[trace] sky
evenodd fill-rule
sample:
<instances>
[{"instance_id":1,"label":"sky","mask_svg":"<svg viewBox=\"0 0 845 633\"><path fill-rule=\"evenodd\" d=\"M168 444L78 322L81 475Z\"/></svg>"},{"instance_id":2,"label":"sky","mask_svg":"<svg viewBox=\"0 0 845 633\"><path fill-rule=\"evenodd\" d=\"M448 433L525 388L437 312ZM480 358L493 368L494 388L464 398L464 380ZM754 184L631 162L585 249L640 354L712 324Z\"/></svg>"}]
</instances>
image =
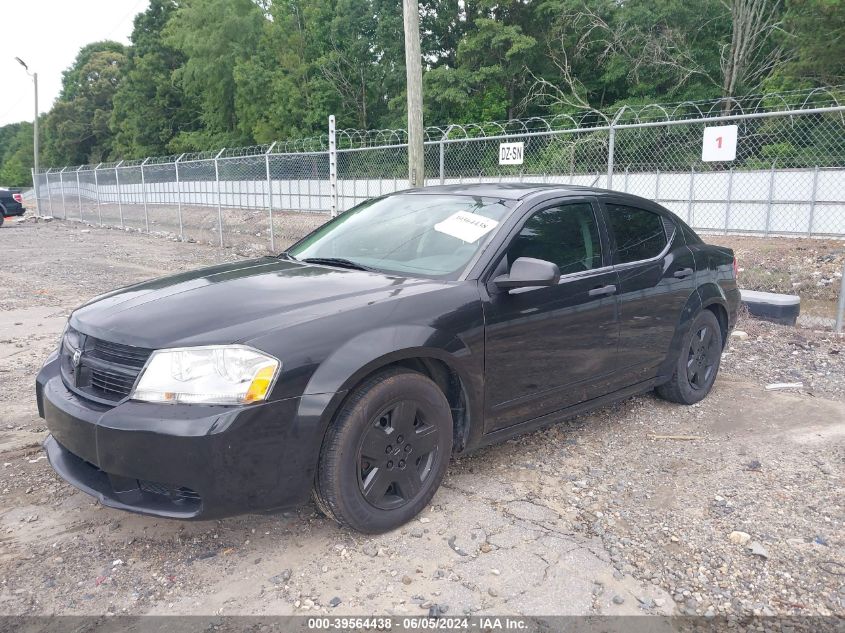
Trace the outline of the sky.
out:
<instances>
[{"instance_id":1,"label":"sky","mask_svg":"<svg viewBox=\"0 0 845 633\"><path fill-rule=\"evenodd\" d=\"M149 0L0 0L0 24L2 28L0 41L0 126L10 123L33 120L34 110L32 80L14 58L19 57L29 66L30 70L38 73L39 110L42 114L50 110L61 89L62 72L72 64L80 48L88 43L108 39L128 44L133 25L133 17L146 9Z\"/></svg>"}]
</instances>

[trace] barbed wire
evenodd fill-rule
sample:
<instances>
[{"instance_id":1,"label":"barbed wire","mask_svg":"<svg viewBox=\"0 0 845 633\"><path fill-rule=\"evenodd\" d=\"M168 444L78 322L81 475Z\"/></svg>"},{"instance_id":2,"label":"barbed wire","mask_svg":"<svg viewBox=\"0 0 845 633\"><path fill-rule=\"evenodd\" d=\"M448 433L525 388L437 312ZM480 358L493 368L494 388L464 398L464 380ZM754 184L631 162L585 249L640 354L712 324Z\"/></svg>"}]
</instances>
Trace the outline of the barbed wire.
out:
<instances>
[{"instance_id":1,"label":"barbed wire","mask_svg":"<svg viewBox=\"0 0 845 633\"><path fill-rule=\"evenodd\" d=\"M748 95L705 100L689 100L671 103L620 103L611 109L590 109L510 120L428 126L424 130L424 142L431 144L447 140L451 141L563 131L577 131L621 125L707 119L725 115L746 115L838 107L845 103L845 85L820 88ZM74 166L42 168L38 173L53 173L105 169L138 167L142 164L149 167L179 163L256 157L268 153L274 155L329 151L329 140L326 134L257 145L192 152L140 159ZM393 128L365 130L345 128L336 130L336 146L339 151L405 145L408 141L407 129Z\"/></svg>"}]
</instances>

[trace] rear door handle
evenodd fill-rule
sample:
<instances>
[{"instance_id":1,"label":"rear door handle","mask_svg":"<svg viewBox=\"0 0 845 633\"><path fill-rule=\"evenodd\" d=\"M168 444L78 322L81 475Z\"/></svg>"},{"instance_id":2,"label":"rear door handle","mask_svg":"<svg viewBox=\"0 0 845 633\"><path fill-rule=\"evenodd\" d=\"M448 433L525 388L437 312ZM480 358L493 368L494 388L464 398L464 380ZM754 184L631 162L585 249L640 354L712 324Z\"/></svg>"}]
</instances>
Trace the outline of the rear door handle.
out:
<instances>
[{"instance_id":1,"label":"rear door handle","mask_svg":"<svg viewBox=\"0 0 845 633\"><path fill-rule=\"evenodd\" d=\"M597 296L615 294L617 289L615 285L607 285L605 286L599 287L589 290L588 293L589 296Z\"/></svg>"},{"instance_id":2,"label":"rear door handle","mask_svg":"<svg viewBox=\"0 0 845 633\"><path fill-rule=\"evenodd\" d=\"M679 270L674 273L674 277L679 278L684 278L692 275L695 271L691 268L685 268L680 270Z\"/></svg>"}]
</instances>

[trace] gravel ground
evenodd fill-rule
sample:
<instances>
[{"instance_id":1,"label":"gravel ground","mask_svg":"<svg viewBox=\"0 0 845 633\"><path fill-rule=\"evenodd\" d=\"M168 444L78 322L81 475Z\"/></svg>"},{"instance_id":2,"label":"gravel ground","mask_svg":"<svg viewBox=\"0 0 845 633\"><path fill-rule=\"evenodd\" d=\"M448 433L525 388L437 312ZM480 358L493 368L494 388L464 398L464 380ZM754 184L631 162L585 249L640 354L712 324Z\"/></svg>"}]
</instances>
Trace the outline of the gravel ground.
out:
<instances>
[{"instance_id":1,"label":"gravel ground","mask_svg":"<svg viewBox=\"0 0 845 633\"><path fill-rule=\"evenodd\" d=\"M731 235L704 235L705 241L732 248L736 255L739 268L739 278L743 288L779 293L798 294L804 299L835 302L838 296L845 260L845 240L836 239L784 238L765 238Z\"/></svg>"},{"instance_id":2,"label":"gravel ground","mask_svg":"<svg viewBox=\"0 0 845 633\"><path fill-rule=\"evenodd\" d=\"M748 335L732 337L715 391L699 405L682 408L647 394L453 461L443 486L421 518L392 533L372 538L337 528L309 505L290 512L244 516L220 521L185 523L142 517L104 508L56 478L39 448L47 432L34 407L33 380L43 358L55 344L69 310L94 295L138 280L240 257L237 252L71 223L32 221L12 222L0 231L5 273L0 279L0 307L5 325L0 340L0 573L0 614L306 614L573 614L828 615L845 617L845 492L845 403L842 338L743 320L739 328ZM801 390L766 391L769 382L800 382Z\"/></svg>"}]
</instances>

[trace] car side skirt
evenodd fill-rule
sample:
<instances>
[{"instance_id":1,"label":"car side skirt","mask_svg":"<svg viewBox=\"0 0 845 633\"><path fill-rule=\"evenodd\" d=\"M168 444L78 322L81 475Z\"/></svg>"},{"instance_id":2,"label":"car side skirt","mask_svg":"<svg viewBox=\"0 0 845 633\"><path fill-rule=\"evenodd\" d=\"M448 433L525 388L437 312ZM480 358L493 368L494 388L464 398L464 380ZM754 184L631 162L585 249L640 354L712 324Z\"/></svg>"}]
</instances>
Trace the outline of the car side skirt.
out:
<instances>
[{"instance_id":1,"label":"car side skirt","mask_svg":"<svg viewBox=\"0 0 845 633\"><path fill-rule=\"evenodd\" d=\"M657 380L653 378L578 404L571 407L530 420L526 422L504 428L482 436L478 443L472 445L467 448L466 454L487 446L500 443L519 435L532 432L555 424L567 419L602 407L627 398L649 391L656 386Z\"/></svg>"}]
</instances>

